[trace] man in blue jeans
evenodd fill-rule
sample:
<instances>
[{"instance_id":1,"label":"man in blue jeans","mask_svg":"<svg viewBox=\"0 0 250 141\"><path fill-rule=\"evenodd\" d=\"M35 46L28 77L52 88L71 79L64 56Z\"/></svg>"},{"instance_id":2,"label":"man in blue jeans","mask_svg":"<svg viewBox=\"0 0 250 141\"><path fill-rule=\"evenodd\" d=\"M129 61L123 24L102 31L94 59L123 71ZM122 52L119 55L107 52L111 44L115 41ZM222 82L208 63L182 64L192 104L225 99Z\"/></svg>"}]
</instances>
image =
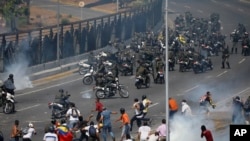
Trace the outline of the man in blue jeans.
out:
<instances>
[{"instance_id":1,"label":"man in blue jeans","mask_svg":"<svg viewBox=\"0 0 250 141\"><path fill-rule=\"evenodd\" d=\"M111 118L110 120L111 114L117 114L117 112L114 112L106 109L106 107L103 107L103 111L102 111L100 119L100 124L102 121L103 125L102 130L103 141L107 141L107 132L109 132L110 136L111 136L113 141L115 141L115 137L113 132L112 131Z\"/></svg>"}]
</instances>

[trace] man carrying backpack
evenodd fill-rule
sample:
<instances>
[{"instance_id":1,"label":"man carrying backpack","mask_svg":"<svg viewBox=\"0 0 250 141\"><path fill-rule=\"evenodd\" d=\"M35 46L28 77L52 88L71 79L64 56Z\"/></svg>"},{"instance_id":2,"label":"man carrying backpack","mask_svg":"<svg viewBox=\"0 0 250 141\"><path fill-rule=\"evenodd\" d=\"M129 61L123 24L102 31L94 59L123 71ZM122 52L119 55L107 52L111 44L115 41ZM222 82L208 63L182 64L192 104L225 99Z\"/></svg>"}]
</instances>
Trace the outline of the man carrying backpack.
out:
<instances>
[{"instance_id":1,"label":"man carrying backpack","mask_svg":"<svg viewBox=\"0 0 250 141\"><path fill-rule=\"evenodd\" d=\"M95 122L91 121L89 126L85 127L85 130L88 132L86 132L88 136L89 136L88 141L100 141L98 129L98 125L94 125L94 123Z\"/></svg>"},{"instance_id":2,"label":"man carrying backpack","mask_svg":"<svg viewBox=\"0 0 250 141\"><path fill-rule=\"evenodd\" d=\"M80 112L76 107L74 103L71 103L71 106L68 110L66 114L66 118L67 117L69 122L68 126L70 130L72 130L74 125L78 122L79 118L80 114L81 116Z\"/></svg>"},{"instance_id":3,"label":"man carrying backpack","mask_svg":"<svg viewBox=\"0 0 250 141\"><path fill-rule=\"evenodd\" d=\"M136 121L138 129L141 125L141 119L143 116L143 110L144 108L143 103L138 100L138 98L135 98L134 101L134 105L133 103L132 109L136 110L134 111L135 115L131 118L130 123L130 131L132 131L133 126L133 122Z\"/></svg>"}]
</instances>

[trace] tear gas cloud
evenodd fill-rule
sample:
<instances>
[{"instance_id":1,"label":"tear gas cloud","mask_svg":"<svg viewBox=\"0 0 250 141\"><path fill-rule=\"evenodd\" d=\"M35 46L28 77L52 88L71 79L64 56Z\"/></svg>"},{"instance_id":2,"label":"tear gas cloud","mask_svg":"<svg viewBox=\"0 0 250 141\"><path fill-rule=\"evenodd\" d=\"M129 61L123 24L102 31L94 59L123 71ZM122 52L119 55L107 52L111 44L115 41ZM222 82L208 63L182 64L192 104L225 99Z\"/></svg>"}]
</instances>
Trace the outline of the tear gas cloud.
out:
<instances>
[{"instance_id":1,"label":"tear gas cloud","mask_svg":"<svg viewBox=\"0 0 250 141\"><path fill-rule=\"evenodd\" d=\"M205 125L209 131L210 130L212 132L214 139L214 140L227 141L229 140L229 130L227 129L223 129L225 130L218 131L215 126L214 121L209 119L204 116L200 115L195 115L191 118L187 118L182 116L183 115L176 115L172 121L170 121L170 140L173 141L204 141L206 140L205 137L201 138L201 128L200 130L201 125Z\"/></svg>"},{"instance_id":2,"label":"tear gas cloud","mask_svg":"<svg viewBox=\"0 0 250 141\"><path fill-rule=\"evenodd\" d=\"M18 54L15 59L15 63L14 63L9 66L7 66L6 71L7 69L7 74L11 74L11 72L14 76L14 81L16 88L16 90L20 90L25 88L29 88L33 87L28 75L27 74L27 70L29 65L29 61L30 61L26 54L29 48L28 42L27 40L23 40L20 44L19 49L21 50L18 53ZM6 78L2 78L5 80L9 77L7 75Z\"/></svg>"}]
</instances>

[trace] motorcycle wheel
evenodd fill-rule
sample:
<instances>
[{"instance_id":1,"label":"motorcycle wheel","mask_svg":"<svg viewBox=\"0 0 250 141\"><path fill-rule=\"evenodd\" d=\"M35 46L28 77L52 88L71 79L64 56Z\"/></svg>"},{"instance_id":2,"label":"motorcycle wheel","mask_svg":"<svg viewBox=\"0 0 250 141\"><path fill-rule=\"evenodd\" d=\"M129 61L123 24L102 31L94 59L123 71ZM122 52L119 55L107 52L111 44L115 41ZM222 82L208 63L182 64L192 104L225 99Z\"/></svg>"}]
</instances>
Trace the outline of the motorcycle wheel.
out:
<instances>
[{"instance_id":1,"label":"motorcycle wheel","mask_svg":"<svg viewBox=\"0 0 250 141\"><path fill-rule=\"evenodd\" d=\"M84 67L81 66L79 69L79 74L81 75L85 75L88 71L88 69Z\"/></svg>"},{"instance_id":2,"label":"motorcycle wheel","mask_svg":"<svg viewBox=\"0 0 250 141\"><path fill-rule=\"evenodd\" d=\"M88 85L92 84L93 80L94 79L90 76L87 76L83 78L83 84Z\"/></svg>"},{"instance_id":3,"label":"motorcycle wheel","mask_svg":"<svg viewBox=\"0 0 250 141\"><path fill-rule=\"evenodd\" d=\"M150 86L150 78L146 79L146 88L149 88Z\"/></svg>"},{"instance_id":4,"label":"motorcycle wheel","mask_svg":"<svg viewBox=\"0 0 250 141\"><path fill-rule=\"evenodd\" d=\"M135 85L137 89L140 89L141 87L141 83L140 82L136 82Z\"/></svg>"},{"instance_id":5,"label":"motorcycle wheel","mask_svg":"<svg viewBox=\"0 0 250 141\"><path fill-rule=\"evenodd\" d=\"M63 115L62 114L61 110L55 109L53 109L52 112L52 118L58 119L62 118Z\"/></svg>"},{"instance_id":6,"label":"motorcycle wheel","mask_svg":"<svg viewBox=\"0 0 250 141\"><path fill-rule=\"evenodd\" d=\"M97 98L102 99L106 98L105 97L105 93L104 90L97 90L95 94Z\"/></svg>"},{"instance_id":7,"label":"motorcycle wheel","mask_svg":"<svg viewBox=\"0 0 250 141\"><path fill-rule=\"evenodd\" d=\"M119 95L123 98L128 98L129 97L129 93L127 89L123 87L122 86L119 90Z\"/></svg>"},{"instance_id":8,"label":"motorcycle wheel","mask_svg":"<svg viewBox=\"0 0 250 141\"><path fill-rule=\"evenodd\" d=\"M10 102L8 102L4 105L3 110L3 111L5 114L9 114L13 112L14 108L14 104Z\"/></svg>"}]
</instances>

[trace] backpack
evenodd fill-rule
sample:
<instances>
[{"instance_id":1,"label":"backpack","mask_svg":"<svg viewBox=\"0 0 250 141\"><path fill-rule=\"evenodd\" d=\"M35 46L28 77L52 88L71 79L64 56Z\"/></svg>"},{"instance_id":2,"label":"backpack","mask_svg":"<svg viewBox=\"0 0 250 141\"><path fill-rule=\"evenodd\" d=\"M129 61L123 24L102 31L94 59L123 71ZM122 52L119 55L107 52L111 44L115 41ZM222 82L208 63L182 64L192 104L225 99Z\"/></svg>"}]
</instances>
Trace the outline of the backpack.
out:
<instances>
[{"instance_id":1,"label":"backpack","mask_svg":"<svg viewBox=\"0 0 250 141\"><path fill-rule=\"evenodd\" d=\"M91 125L89 128L89 136L95 138L96 136L96 127L95 129L94 125Z\"/></svg>"},{"instance_id":2,"label":"backpack","mask_svg":"<svg viewBox=\"0 0 250 141\"><path fill-rule=\"evenodd\" d=\"M22 135L24 135L28 134L28 129L30 128L26 127L22 129Z\"/></svg>"},{"instance_id":3,"label":"backpack","mask_svg":"<svg viewBox=\"0 0 250 141\"><path fill-rule=\"evenodd\" d=\"M79 115L77 109L76 108L72 108L72 113L71 114L73 118L78 118Z\"/></svg>"},{"instance_id":4,"label":"backpack","mask_svg":"<svg viewBox=\"0 0 250 141\"><path fill-rule=\"evenodd\" d=\"M143 112L142 111L146 108L145 107L142 101L140 102L139 103L139 111Z\"/></svg>"}]
</instances>

